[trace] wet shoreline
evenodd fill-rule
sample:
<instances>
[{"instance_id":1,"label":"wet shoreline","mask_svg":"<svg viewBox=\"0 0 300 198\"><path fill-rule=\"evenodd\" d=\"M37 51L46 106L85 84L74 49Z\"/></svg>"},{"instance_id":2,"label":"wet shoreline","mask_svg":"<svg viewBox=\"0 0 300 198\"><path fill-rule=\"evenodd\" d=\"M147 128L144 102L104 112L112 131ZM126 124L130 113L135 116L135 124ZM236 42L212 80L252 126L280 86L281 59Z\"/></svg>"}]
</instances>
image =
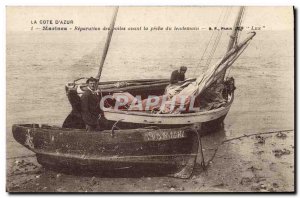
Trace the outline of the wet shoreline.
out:
<instances>
[{"instance_id":1,"label":"wet shoreline","mask_svg":"<svg viewBox=\"0 0 300 198\"><path fill-rule=\"evenodd\" d=\"M202 137L204 158L207 166L203 168L198 160L193 175L190 179L180 179L169 177L149 177L141 175L135 178L127 177L119 177L116 175L113 177L106 177L87 175L77 175L67 174L45 169L38 164L34 155L12 158L7 160L9 166L7 174L7 191L12 192L290 192L294 191L293 174L294 176L294 148L293 144L294 136L294 131L287 131L264 134L239 136L241 137L230 139L222 138L219 132ZM243 156L238 154L243 153Z\"/></svg>"}]
</instances>

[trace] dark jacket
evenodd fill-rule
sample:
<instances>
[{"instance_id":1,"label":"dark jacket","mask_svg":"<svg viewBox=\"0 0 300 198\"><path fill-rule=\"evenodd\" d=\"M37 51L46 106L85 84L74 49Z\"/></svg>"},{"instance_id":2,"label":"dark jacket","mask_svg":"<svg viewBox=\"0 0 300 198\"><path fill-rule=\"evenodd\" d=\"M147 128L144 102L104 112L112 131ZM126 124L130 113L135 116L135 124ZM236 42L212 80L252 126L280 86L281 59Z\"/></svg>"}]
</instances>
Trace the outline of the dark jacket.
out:
<instances>
[{"instance_id":1,"label":"dark jacket","mask_svg":"<svg viewBox=\"0 0 300 198\"><path fill-rule=\"evenodd\" d=\"M81 97L81 109L82 117L85 123L86 124L91 126L99 124L98 123L99 114L101 113L100 104L99 106L100 100L100 96L96 94L93 94L91 90L86 90Z\"/></svg>"},{"instance_id":2,"label":"dark jacket","mask_svg":"<svg viewBox=\"0 0 300 198\"><path fill-rule=\"evenodd\" d=\"M174 84L179 82L177 81L184 81L185 79L185 74L181 74L178 70L176 70L172 72L170 80L170 84Z\"/></svg>"}]
</instances>

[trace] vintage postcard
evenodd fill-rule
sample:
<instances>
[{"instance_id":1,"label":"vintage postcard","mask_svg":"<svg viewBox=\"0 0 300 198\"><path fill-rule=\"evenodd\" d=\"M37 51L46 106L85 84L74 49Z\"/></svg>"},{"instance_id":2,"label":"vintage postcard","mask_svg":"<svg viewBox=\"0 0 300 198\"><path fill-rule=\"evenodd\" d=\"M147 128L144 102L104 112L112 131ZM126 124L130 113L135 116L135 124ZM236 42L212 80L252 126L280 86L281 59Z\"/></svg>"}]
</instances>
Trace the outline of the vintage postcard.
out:
<instances>
[{"instance_id":1,"label":"vintage postcard","mask_svg":"<svg viewBox=\"0 0 300 198\"><path fill-rule=\"evenodd\" d=\"M294 157L294 102L294 7L180 6L108 7L94 6L54 7L7 6L6 11L6 115L6 149L6 191L12 192L198 192L295 192Z\"/></svg>"}]
</instances>

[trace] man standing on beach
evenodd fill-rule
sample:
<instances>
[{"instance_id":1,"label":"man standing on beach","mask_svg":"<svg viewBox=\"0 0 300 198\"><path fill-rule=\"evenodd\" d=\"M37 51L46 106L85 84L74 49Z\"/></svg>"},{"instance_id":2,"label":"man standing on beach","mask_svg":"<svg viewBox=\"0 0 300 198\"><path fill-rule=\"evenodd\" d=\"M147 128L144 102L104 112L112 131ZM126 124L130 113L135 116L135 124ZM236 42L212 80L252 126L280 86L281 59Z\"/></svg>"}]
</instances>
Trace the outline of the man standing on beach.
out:
<instances>
[{"instance_id":1,"label":"man standing on beach","mask_svg":"<svg viewBox=\"0 0 300 198\"><path fill-rule=\"evenodd\" d=\"M99 122L98 122L101 112L99 104L100 102L100 97L97 91L96 92L97 88L98 80L92 77L86 81L87 85L87 90L85 91L81 97L81 109L82 117L85 123L87 131L88 132L96 131L100 129Z\"/></svg>"},{"instance_id":2,"label":"man standing on beach","mask_svg":"<svg viewBox=\"0 0 300 198\"><path fill-rule=\"evenodd\" d=\"M185 66L181 66L179 70L176 70L172 72L170 80L170 84L174 84L183 82L185 79L185 74L187 70L187 67Z\"/></svg>"}]
</instances>

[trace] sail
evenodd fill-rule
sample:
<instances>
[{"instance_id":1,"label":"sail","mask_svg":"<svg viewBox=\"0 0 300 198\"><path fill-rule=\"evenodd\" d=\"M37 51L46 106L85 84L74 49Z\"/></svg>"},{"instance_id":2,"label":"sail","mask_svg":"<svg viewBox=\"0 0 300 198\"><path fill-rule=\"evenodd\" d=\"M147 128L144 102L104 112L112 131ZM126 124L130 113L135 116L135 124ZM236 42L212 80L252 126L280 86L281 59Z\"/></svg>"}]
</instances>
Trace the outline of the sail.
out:
<instances>
[{"instance_id":1,"label":"sail","mask_svg":"<svg viewBox=\"0 0 300 198\"><path fill-rule=\"evenodd\" d=\"M232 65L237 58L243 51L248 45L248 42L255 36L255 32L251 32L253 33L241 43L227 53L218 63L213 66L208 68L208 70L197 78L194 82L189 82L191 83L187 86L184 84L180 86L175 88L174 90L182 90L177 94L180 95L193 95L197 96L206 88L216 81L221 74L225 70Z\"/></svg>"},{"instance_id":2,"label":"sail","mask_svg":"<svg viewBox=\"0 0 300 198\"><path fill-rule=\"evenodd\" d=\"M223 77L225 72L235 61L241 54L245 49L248 46L249 42L256 34L255 32L251 32L251 35L247 37L244 41L239 44L236 43L236 38L230 41L229 45L230 49L221 60L214 65L208 68L206 72L197 77L195 81L191 82L187 82L182 85L173 88L168 90L167 94L170 100L174 97L196 97L200 95L203 91L209 87L215 82ZM167 110L162 107L161 112L168 113L174 113ZM241 19L241 14L239 14L239 19ZM237 34L235 30L235 35Z\"/></svg>"}]
</instances>

